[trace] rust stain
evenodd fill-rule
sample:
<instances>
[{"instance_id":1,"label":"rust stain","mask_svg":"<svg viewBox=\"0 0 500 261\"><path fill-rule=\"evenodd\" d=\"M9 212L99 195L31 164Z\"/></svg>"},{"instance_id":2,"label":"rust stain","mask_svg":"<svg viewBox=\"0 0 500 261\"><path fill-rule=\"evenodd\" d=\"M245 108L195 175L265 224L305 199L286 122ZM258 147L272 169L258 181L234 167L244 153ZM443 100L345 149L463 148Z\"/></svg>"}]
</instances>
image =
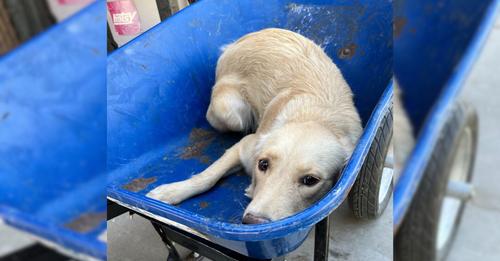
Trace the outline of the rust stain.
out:
<instances>
[{"instance_id":1,"label":"rust stain","mask_svg":"<svg viewBox=\"0 0 500 261\"><path fill-rule=\"evenodd\" d=\"M150 184L156 182L157 178L156 177L144 178L141 177L133 180L130 182L124 185L122 188L129 191L136 192L140 191L144 189Z\"/></svg>"},{"instance_id":2,"label":"rust stain","mask_svg":"<svg viewBox=\"0 0 500 261\"><path fill-rule=\"evenodd\" d=\"M214 138L216 134L214 132L207 130L199 128L193 128L191 132L189 138L190 142L195 142L209 138Z\"/></svg>"},{"instance_id":3,"label":"rust stain","mask_svg":"<svg viewBox=\"0 0 500 261\"><path fill-rule=\"evenodd\" d=\"M200 161L205 164L209 164L211 160L210 157L209 157L205 155L200 157Z\"/></svg>"},{"instance_id":4,"label":"rust stain","mask_svg":"<svg viewBox=\"0 0 500 261\"><path fill-rule=\"evenodd\" d=\"M184 148L183 152L180 156L180 158L184 159L199 158L203 155L203 151L206 147L210 145L211 141L212 140L202 140L204 141L199 141L195 143L189 145Z\"/></svg>"},{"instance_id":5,"label":"rust stain","mask_svg":"<svg viewBox=\"0 0 500 261\"><path fill-rule=\"evenodd\" d=\"M393 28L394 37L399 37L403 30L403 29L407 23L407 22L406 18L402 17L396 17L395 19L394 17Z\"/></svg>"},{"instance_id":6,"label":"rust stain","mask_svg":"<svg viewBox=\"0 0 500 261\"><path fill-rule=\"evenodd\" d=\"M189 145L185 147L182 152L179 156L182 159L197 159L204 163L210 163L210 158L203 154L204 150L215 140L215 133L210 131L198 128L194 128L191 132L189 138Z\"/></svg>"},{"instance_id":7,"label":"rust stain","mask_svg":"<svg viewBox=\"0 0 500 261\"><path fill-rule=\"evenodd\" d=\"M205 201L203 201L199 203L200 208L204 209L205 208L209 206L209 203Z\"/></svg>"},{"instance_id":8,"label":"rust stain","mask_svg":"<svg viewBox=\"0 0 500 261\"><path fill-rule=\"evenodd\" d=\"M106 220L107 215L105 211L103 212L95 212L85 213L79 216L68 223L65 224L65 227L77 232L84 233L91 231L93 229L98 226L101 222Z\"/></svg>"},{"instance_id":9,"label":"rust stain","mask_svg":"<svg viewBox=\"0 0 500 261\"><path fill-rule=\"evenodd\" d=\"M349 59L353 57L355 55L356 51L357 45L353 43L350 44L340 49L338 54L339 58L344 59Z\"/></svg>"}]
</instances>

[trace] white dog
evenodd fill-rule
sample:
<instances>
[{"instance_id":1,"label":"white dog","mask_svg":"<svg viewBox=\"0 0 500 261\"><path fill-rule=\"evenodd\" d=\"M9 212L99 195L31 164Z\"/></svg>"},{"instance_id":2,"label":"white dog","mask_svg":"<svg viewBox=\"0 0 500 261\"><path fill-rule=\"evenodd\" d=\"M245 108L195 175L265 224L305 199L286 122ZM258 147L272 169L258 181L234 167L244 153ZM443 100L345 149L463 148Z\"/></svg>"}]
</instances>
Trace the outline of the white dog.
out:
<instances>
[{"instance_id":1,"label":"white dog","mask_svg":"<svg viewBox=\"0 0 500 261\"><path fill-rule=\"evenodd\" d=\"M162 185L149 192L147 196L172 204L178 203L190 197L208 190L233 169L241 165L252 178L251 184L246 190L246 195L253 199L244 212L243 223L262 223L286 217L304 209L319 199L330 190L339 172L350 156L362 132L359 116L353 103L352 92L337 67L321 48L310 40L296 33L280 29L265 29L245 36L226 47L217 64L216 81L206 117L212 126L219 131L235 131L244 132L255 130L225 152L223 156L202 172L185 181Z\"/></svg>"}]
</instances>

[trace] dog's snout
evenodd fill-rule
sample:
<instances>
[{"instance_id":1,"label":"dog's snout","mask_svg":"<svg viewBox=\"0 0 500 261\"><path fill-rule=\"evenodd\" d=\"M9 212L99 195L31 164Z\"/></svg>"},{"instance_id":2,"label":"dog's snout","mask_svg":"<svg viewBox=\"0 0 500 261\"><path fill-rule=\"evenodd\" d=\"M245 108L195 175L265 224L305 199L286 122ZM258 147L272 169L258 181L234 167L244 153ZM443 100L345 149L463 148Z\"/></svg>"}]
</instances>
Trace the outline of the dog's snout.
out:
<instances>
[{"instance_id":1,"label":"dog's snout","mask_svg":"<svg viewBox=\"0 0 500 261\"><path fill-rule=\"evenodd\" d=\"M260 224L269 222L272 221L268 218L254 215L250 213L247 213L243 218L242 223L245 224Z\"/></svg>"}]
</instances>

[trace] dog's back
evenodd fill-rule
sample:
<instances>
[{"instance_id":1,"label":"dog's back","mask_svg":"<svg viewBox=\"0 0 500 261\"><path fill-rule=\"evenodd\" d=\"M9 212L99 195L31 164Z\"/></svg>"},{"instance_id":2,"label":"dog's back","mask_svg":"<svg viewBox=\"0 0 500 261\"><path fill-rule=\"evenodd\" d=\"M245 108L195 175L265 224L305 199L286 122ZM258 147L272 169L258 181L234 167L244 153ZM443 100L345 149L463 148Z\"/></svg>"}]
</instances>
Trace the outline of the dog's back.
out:
<instances>
[{"instance_id":1,"label":"dog's back","mask_svg":"<svg viewBox=\"0 0 500 261\"><path fill-rule=\"evenodd\" d=\"M266 29L245 36L227 47L218 61L216 77L217 81L222 83L227 78L237 79L241 81L240 87L254 107L258 110L260 116L269 101L282 91L291 89L295 92L313 93L326 99L332 99L346 94L350 99L350 91L339 70L321 48L310 40L296 33L281 29Z\"/></svg>"},{"instance_id":2,"label":"dog's back","mask_svg":"<svg viewBox=\"0 0 500 261\"><path fill-rule=\"evenodd\" d=\"M292 94L307 94L334 108L347 109L356 112L352 100L352 94L340 71L332 61L319 46L299 34L284 29L266 29L245 36L226 47L217 64L216 83L213 90L211 107L208 112L207 117L214 127L220 130L245 131L253 126L246 126L250 123L259 124L265 111L273 98L285 92ZM211 111L223 112L223 117L214 116ZM230 112L228 108L232 108L238 113ZM348 118L357 118L356 114Z\"/></svg>"}]
</instances>

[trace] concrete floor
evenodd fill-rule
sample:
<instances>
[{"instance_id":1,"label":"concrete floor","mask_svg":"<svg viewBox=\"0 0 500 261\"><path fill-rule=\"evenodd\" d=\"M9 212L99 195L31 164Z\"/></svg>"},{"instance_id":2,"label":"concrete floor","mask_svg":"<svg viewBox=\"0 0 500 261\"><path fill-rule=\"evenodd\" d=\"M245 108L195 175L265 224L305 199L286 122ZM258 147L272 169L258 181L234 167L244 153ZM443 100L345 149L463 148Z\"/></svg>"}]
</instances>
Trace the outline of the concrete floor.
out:
<instances>
[{"instance_id":1,"label":"concrete floor","mask_svg":"<svg viewBox=\"0 0 500 261\"><path fill-rule=\"evenodd\" d=\"M124 214L108 221L108 233L107 237L108 247L108 261L137 261L141 260L156 261L163 261L167 258L168 252L160 238L149 221L139 216L135 215L131 216L127 214Z\"/></svg>"},{"instance_id":2,"label":"concrete floor","mask_svg":"<svg viewBox=\"0 0 500 261\"><path fill-rule=\"evenodd\" d=\"M500 174L498 170L498 162L500 158L500 101L500 16L498 16L494 27L484 48L467 81L461 97L475 106L479 115L479 131L478 151L476 159L473 181L476 191L475 197L467 206L454 244L448 257L448 261L469 261L473 260L490 261L500 260L500 228L498 224L500 220Z\"/></svg>"},{"instance_id":3,"label":"concrete floor","mask_svg":"<svg viewBox=\"0 0 500 261\"><path fill-rule=\"evenodd\" d=\"M392 215L392 199L382 216L375 220L361 220L354 218L347 202L340 206L330 217L330 237L329 260L335 260L358 261L362 260L385 261L393 259L393 239L392 232L393 228ZM287 256L286 260L291 261L304 261L313 260L314 236L314 229L304 244L296 250Z\"/></svg>"}]
</instances>

